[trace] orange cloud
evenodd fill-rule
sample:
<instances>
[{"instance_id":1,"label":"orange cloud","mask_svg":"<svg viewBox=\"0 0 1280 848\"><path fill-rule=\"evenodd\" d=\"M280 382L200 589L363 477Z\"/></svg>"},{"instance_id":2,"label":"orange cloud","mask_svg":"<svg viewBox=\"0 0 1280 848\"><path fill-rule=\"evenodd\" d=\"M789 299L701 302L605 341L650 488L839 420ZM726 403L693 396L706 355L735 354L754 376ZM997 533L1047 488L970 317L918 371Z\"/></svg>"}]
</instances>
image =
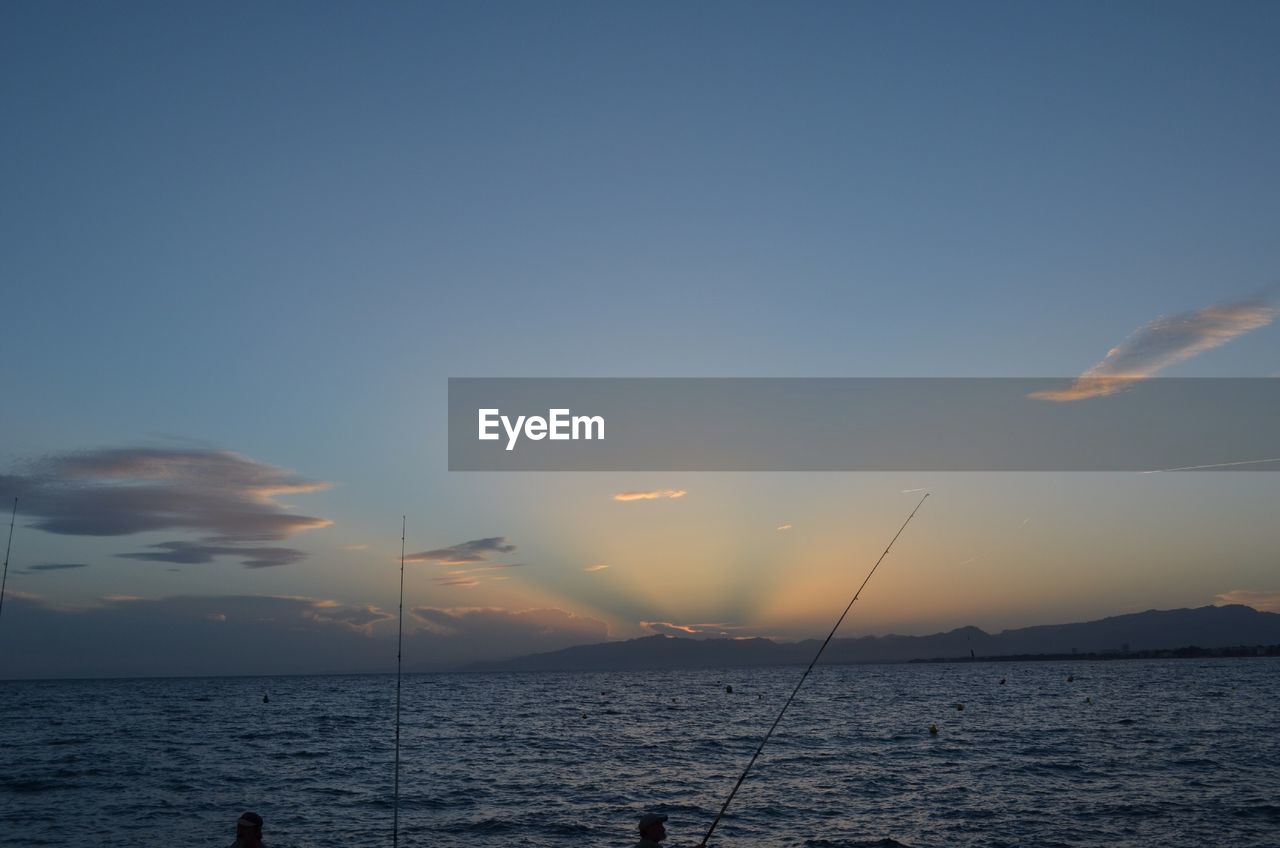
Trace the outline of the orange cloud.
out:
<instances>
[{"instance_id":1,"label":"orange cloud","mask_svg":"<svg viewBox=\"0 0 1280 848\"><path fill-rule=\"evenodd\" d=\"M622 492L613 495L613 500L623 502L663 499L677 499L685 496L687 492L681 489L669 489L667 490L635 491Z\"/></svg>"},{"instance_id":2,"label":"orange cloud","mask_svg":"<svg viewBox=\"0 0 1280 848\"><path fill-rule=\"evenodd\" d=\"M1120 345L1110 350L1102 360L1082 374L1068 388L1033 392L1028 397L1058 402L1066 402L1113 395L1122 391L1136 381L1148 378L1175 364L1222 345L1248 332L1270 324L1276 316L1277 309L1261 300L1243 303L1215 305L1175 316L1161 316L1140 328Z\"/></svg>"},{"instance_id":3,"label":"orange cloud","mask_svg":"<svg viewBox=\"0 0 1280 848\"><path fill-rule=\"evenodd\" d=\"M1237 589L1216 595L1214 599L1215 605L1221 605L1242 604L1264 612L1280 612L1280 591L1262 591Z\"/></svg>"}]
</instances>

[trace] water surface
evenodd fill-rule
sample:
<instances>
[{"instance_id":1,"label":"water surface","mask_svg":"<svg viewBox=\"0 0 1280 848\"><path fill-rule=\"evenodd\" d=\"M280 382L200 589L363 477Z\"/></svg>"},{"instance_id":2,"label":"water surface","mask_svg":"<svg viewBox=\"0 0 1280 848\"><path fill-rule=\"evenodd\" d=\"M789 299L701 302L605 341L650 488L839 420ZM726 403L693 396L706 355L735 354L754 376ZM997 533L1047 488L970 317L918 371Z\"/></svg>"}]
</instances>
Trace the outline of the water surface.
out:
<instances>
[{"instance_id":1,"label":"water surface","mask_svg":"<svg viewBox=\"0 0 1280 848\"><path fill-rule=\"evenodd\" d=\"M711 841L722 846L1203 846L1277 846L1280 832L1280 660L1255 659L818 667L806 684ZM225 847L240 811L251 808L264 815L269 846L390 845L395 678L386 676L0 682L0 844L91 846L134 843ZM403 678L400 841L405 846L629 845L638 813L653 808L670 814L668 847L695 846L802 670L779 668L651 673L414 675Z\"/></svg>"}]
</instances>

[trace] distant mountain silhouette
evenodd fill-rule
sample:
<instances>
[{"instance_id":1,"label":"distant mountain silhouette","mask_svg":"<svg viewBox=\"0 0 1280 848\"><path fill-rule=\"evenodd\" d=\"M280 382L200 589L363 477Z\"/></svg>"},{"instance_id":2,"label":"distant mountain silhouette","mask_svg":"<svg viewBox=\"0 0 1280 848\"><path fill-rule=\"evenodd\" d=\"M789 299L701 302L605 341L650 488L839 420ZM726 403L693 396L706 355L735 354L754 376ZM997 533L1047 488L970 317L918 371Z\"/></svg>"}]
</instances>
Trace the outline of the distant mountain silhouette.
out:
<instances>
[{"instance_id":1,"label":"distant mountain silhouette","mask_svg":"<svg viewBox=\"0 0 1280 848\"><path fill-rule=\"evenodd\" d=\"M1151 610L1080 623L1026 627L992 635L972 626L926 636L888 636L834 639L823 656L825 664L893 662L970 656L985 657L1037 654L1095 653L1170 649L1193 645L1203 648L1280 644L1280 614L1261 612L1241 604L1161 611ZM657 635L629 640L578 646L557 651L465 666L467 671L614 671L787 665L809 663L820 644L816 639L784 644L767 639L694 639Z\"/></svg>"}]
</instances>

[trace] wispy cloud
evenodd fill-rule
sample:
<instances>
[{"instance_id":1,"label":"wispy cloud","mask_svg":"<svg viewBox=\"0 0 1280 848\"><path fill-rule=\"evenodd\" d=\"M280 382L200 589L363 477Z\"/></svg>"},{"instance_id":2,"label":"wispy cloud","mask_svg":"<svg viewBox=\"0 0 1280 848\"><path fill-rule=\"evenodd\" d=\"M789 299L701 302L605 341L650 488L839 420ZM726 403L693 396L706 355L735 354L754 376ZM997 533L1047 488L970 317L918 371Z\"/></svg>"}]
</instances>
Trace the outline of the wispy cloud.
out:
<instances>
[{"instance_id":1,"label":"wispy cloud","mask_svg":"<svg viewBox=\"0 0 1280 848\"><path fill-rule=\"evenodd\" d=\"M25 569L21 569L16 573L28 574L49 571L57 571L64 570L79 569L88 567L88 563L41 563L27 566Z\"/></svg>"},{"instance_id":2,"label":"wispy cloud","mask_svg":"<svg viewBox=\"0 0 1280 848\"><path fill-rule=\"evenodd\" d=\"M683 497L687 494L686 490L678 489L668 489L666 490L634 491L625 491L612 495L613 500L623 502L640 501L662 499L677 499Z\"/></svg>"},{"instance_id":3,"label":"wispy cloud","mask_svg":"<svg viewBox=\"0 0 1280 848\"><path fill-rule=\"evenodd\" d=\"M221 556L238 558L246 568L264 568L291 564L305 558L305 552L293 548L270 546L219 545L200 542L170 541L147 546L150 550L139 552L115 554L120 558L147 561L183 564L206 564Z\"/></svg>"},{"instance_id":4,"label":"wispy cloud","mask_svg":"<svg viewBox=\"0 0 1280 848\"><path fill-rule=\"evenodd\" d=\"M20 473L0 477L0 490L12 491L20 497L20 513L34 518L33 527L58 535L118 536L157 531L186 531L202 534L198 542L178 541L151 546L157 550L126 557L179 563L206 562L217 556L238 556L257 567L295 561L304 555L298 550L261 545L282 540L302 531L331 525L328 519L295 514L278 499L285 495L317 492L330 487L326 482L305 479L290 471L227 451L193 449L118 448L54 454L24 464Z\"/></svg>"},{"instance_id":5,"label":"wispy cloud","mask_svg":"<svg viewBox=\"0 0 1280 848\"><path fill-rule=\"evenodd\" d=\"M362 551L368 549L369 545L367 544L347 544L342 546L342 550L355 552L356 551Z\"/></svg>"},{"instance_id":6,"label":"wispy cloud","mask_svg":"<svg viewBox=\"0 0 1280 848\"><path fill-rule=\"evenodd\" d=\"M405 557L407 562L426 562L444 565L461 565L488 562L490 555L510 553L516 551L516 546L507 542L506 537L498 536L473 540L438 549L411 554Z\"/></svg>"},{"instance_id":7,"label":"wispy cloud","mask_svg":"<svg viewBox=\"0 0 1280 848\"><path fill-rule=\"evenodd\" d=\"M522 567L524 563L496 563L477 567L449 569L444 575L433 578L435 582L441 585L469 588L479 585L483 580L496 581L508 579L508 575L495 575L490 572Z\"/></svg>"},{"instance_id":8,"label":"wispy cloud","mask_svg":"<svg viewBox=\"0 0 1280 848\"><path fill-rule=\"evenodd\" d=\"M1214 599L1215 605L1242 604L1263 612L1280 612L1280 591L1265 591L1237 589L1216 595Z\"/></svg>"},{"instance_id":9,"label":"wispy cloud","mask_svg":"<svg viewBox=\"0 0 1280 848\"><path fill-rule=\"evenodd\" d=\"M1248 332L1270 324L1276 316L1277 309L1262 299L1237 303L1215 305L1173 316L1162 316L1138 329L1120 345L1110 350L1102 360L1082 374L1068 388L1033 392L1030 397L1049 401L1066 402L1111 395L1122 391L1134 381L1148 378L1173 365L1224 344Z\"/></svg>"},{"instance_id":10,"label":"wispy cloud","mask_svg":"<svg viewBox=\"0 0 1280 848\"><path fill-rule=\"evenodd\" d=\"M583 571L590 573L599 572L609 568L609 564L593 564L585 567Z\"/></svg>"},{"instance_id":11,"label":"wispy cloud","mask_svg":"<svg viewBox=\"0 0 1280 848\"><path fill-rule=\"evenodd\" d=\"M686 624L658 621L641 621L640 624L643 629L655 634L699 638L721 638L735 635L730 631L741 630L742 626L725 623L704 623Z\"/></svg>"},{"instance_id":12,"label":"wispy cloud","mask_svg":"<svg viewBox=\"0 0 1280 848\"><path fill-rule=\"evenodd\" d=\"M788 523L777 526L776 529L778 531L787 531L793 529L793 524Z\"/></svg>"},{"instance_id":13,"label":"wispy cloud","mask_svg":"<svg viewBox=\"0 0 1280 848\"><path fill-rule=\"evenodd\" d=\"M302 616L323 623L338 624L350 630L371 636L374 626L380 623L395 620L395 615L374 605L350 605L327 601L313 603L310 609L303 610Z\"/></svg>"}]
</instances>

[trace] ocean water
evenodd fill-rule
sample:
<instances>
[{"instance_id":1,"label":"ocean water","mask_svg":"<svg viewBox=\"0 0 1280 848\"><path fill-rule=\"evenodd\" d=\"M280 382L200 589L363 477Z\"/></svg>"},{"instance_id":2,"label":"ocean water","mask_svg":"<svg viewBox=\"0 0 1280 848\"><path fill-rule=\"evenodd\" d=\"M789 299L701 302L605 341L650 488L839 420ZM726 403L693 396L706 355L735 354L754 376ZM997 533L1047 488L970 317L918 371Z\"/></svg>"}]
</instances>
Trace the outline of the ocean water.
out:
<instances>
[{"instance_id":1,"label":"ocean water","mask_svg":"<svg viewBox=\"0 0 1280 848\"><path fill-rule=\"evenodd\" d=\"M817 667L711 840L719 846L1280 846L1280 660L1252 659ZM391 845L395 678L387 676L0 682L0 844L83 846L130 844L226 846L242 809L261 812L269 846ZM803 669L777 668L649 673L406 675L402 694L400 842L404 846L632 845L635 820L646 808L665 812L673 848L696 845Z\"/></svg>"}]
</instances>

